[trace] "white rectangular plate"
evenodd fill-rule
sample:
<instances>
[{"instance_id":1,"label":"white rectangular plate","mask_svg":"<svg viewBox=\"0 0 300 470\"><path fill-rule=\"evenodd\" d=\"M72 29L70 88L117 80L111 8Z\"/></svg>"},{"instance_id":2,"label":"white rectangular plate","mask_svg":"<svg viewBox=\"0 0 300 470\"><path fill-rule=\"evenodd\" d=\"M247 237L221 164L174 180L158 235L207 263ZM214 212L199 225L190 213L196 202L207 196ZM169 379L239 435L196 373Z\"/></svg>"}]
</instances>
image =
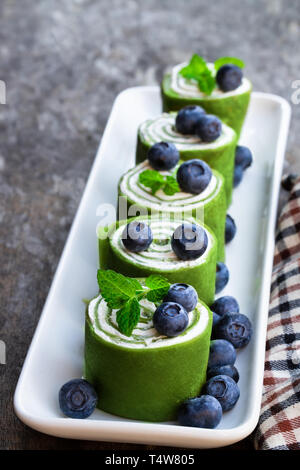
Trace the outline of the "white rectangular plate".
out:
<instances>
[{"instance_id":1,"label":"white rectangular plate","mask_svg":"<svg viewBox=\"0 0 300 470\"><path fill-rule=\"evenodd\" d=\"M241 184L234 192L233 203L229 210L237 225L237 235L227 248L227 262L230 272L230 282L222 294L230 294L238 299L242 312L250 317L254 326L253 340L248 347L238 353L237 366L240 372L241 397L234 409L226 413L217 429L212 430L180 426L175 423L151 423L128 420L96 410L91 417L85 420L74 420L63 417L58 406L58 391L62 384L70 379L82 376L84 333L84 306L82 299L91 297L97 293L96 273L98 262L96 237L97 211L99 204L116 202L118 180L123 173L134 165L137 126L144 120L158 115L161 111L161 101L158 87L139 87L125 90L116 99L83 196L58 267L15 392L14 403L16 413L21 420L34 429L52 435L69 438L204 448L225 446L242 439L251 433L258 421L261 399L264 364L265 344L277 203L290 117L290 107L286 101L277 96L253 92L241 142L250 147L254 155L254 164L247 171Z\"/></svg>"}]
</instances>

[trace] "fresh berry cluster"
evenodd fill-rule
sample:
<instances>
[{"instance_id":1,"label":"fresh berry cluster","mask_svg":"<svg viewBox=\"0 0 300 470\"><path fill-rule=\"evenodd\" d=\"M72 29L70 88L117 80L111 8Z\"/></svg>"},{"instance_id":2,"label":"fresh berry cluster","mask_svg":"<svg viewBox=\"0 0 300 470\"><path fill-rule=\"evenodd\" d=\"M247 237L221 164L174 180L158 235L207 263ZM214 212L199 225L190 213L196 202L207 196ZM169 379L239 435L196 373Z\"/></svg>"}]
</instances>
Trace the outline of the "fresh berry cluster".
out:
<instances>
[{"instance_id":1,"label":"fresh berry cluster","mask_svg":"<svg viewBox=\"0 0 300 470\"><path fill-rule=\"evenodd\" d=\"M187 426L194 426L208 428L214 428L220 423L223 413L232 409L237 402L240 396L240 391L238 385L239 377L239 373L237 369L234 365L237 357L236 349L245 347L250 341L252 334L252 326L248 317L240 313L238 302L231 296L223 296L216 300L210 307L213 313L213 319L212 340L210 346L210 352L207 373L207 381L200 396L187 400L181 405L178 416L179 424Z\"/></svg>"}]
</instances>

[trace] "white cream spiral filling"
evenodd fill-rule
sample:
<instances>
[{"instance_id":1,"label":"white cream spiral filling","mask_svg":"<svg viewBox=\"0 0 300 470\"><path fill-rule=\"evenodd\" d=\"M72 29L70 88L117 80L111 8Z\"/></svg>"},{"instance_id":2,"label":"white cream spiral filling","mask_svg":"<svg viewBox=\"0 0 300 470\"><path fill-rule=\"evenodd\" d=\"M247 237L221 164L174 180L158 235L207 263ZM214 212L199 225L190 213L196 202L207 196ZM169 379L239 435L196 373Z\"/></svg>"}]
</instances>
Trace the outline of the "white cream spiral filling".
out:
<instances>
[{"instance_id":1,"label":"white cream spiral filling","mask_svg":"<svg viewBox=\"0 0 300 470\"><path fill-rule=\"evenodd\" d=\"M177 65L172 69L171 73L171 77L170 88L182 97L191 98L207 99L208 100L212 99L228 97L238 95L247 92L251 89L251 83L247 78L243 77L242 82L240 86L234 90L226 92L222 91L217 85L211 95L207 95L200 91L197 81L192 79L188 79L184 77L179 73L182 68L189 64L187 63L182 63ZM208 64L212 71L214 71L214 67L213 64Z\"/></svg>"},{"instance_id":2,"label":"white cream spiral filling","mask_svg":"<svg viewBox=\"0 0 300 470\"><path fill-rule=\"evenodd\" d=\"M176 337L167 337L159 334L153 325L152 317L156 308L155 304L145 299L141 301L141 316L139 322L133 331L131 336L127 337L119 331L116 319L116 310L109 309L103 298L99 296L90 301L88 308L88 315L95 333L101 338L106 341L127 348L141 349L148 348L156 348L178 344L188 341L196 337L202 333L208 325L209 315L207 308L203 305L199 303L194 311L189 313L189 321L187 329L180 335Z\"/></svg>"},{"instance_id":3,"label":"white cream spiral filling","mask_svg":"<svg viewBox=\"0 0 300 470\"><path fill-rule=\"evenodd\" d=\"M139 128L139 135L148 145L152 145L155 143L163 141L174 143L179 151L190 150L201 150L214 149L222 146L231 143L235 135L233 130L222 122L222 134L214 141L209 143L207 142L203 142L197 135L184 135L177 132L175 126L176 113L164 113L153 119L150 119L142 123Z\"/></svg>"},{"instance_id":4,"label":"white cream spiral filling","mask_svg":"<svg viewBox=\"0 0 300 470\"><path fill-rule=\"evenodd\" d=\"M178 258L172 249L171 244L171 238L176 228L185 222L198 224L194 218L190 218L185 220L165 220L165 214L163 218L155 217L143 219L150 227L153 235L153 240L148 249L138 253L131 252L126 249L122 241L122 235L125 225L120 225L111 236L110 243L116 249L123 258L137 266L160 269L160 271L179 270L183 268L197 266L205 262L213 242L210 233L206 230L208 240L208 244L204 253L199 258L185 261Z\"/></svg>"},{"instance_id":5,"label":"white cream spiral filling","mask_svg":"<svg viewBox=\"0 0 300 470\"><path fill-rule=\"evenodd\" d=\"M221 187L221 181L213 173L209 185L199 194L193 194L181 191L176 193L173 195L167 195L160 189L153 195L150 188L148 188L139 182L139 176L143 171L151 169L153 168L149 165L148 159L127 172L123 177L120 183L120 190L122 194L126 196L137 205L145 206L153 210L162 212L165 211L175 213L177 212L190 211L196 207L211 200L219 191ZM173 170L169 171L159 172L163 175L171 175Z\"/></svg>"}]
</instances>

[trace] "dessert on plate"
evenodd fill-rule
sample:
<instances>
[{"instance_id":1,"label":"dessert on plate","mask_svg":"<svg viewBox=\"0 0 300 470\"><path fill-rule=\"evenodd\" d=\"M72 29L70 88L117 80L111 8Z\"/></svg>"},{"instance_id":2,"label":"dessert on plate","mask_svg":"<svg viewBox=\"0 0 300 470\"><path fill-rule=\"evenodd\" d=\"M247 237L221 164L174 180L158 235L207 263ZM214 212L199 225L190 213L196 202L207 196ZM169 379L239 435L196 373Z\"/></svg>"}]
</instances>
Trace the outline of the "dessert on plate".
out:
<instances>
[{"instance_id":1,"label":"dessert on plate","mask_svg":"<svg viewBox=\"0 0 300 470\"><path fill-rule=\"evenodd\" d=\"M89 302L86 312L85 337L85 378L95 389L99 397L98 407L107 412L128 418L155 422L175 419L180 405L185 400L199 394L206 380L206 370L208 361L212 323L212 313L206 305L197 299L189 312L177 302L157 302L157 294L155 302L147 299L147 285L153 286L154 279L150 283L146 280L127 278L126 283L130 281L130 285L122 286L123 294L127 287L137 289L138 296L136 302L137 315L130 328L122 322L122 315L119 308L111 308L109 304L117 301L111 295L112 280L120 279L120 275L111 271L100 272L100 294ZM128 313L134 310L133 301ZM185 288L190 289L188 285L182 284Z\"/></svg>"},{"instance_id":2,"label":"dessert on plate","mask_svg":"<svg viewBox=\"0 0 300 470\"><path fill-rule=\"evenodd\" d=\"M228 125L234 129L239 137L247 111L250 99L252 88L252 84L243 74L242 70L244 63L236 58L226 57L219 59L214 63L206 63L204 59L196 54L194 54L189 63L185 62L177 65L173 67L170 73L165 74L161 86L161 91L163 103L163 110L168 112L173 111L177 111L187 105L199 105L205 109L208 113L217 115Z\"/></svg>"},{"instance_id":3,"label":"dessert on plate","mask_svg":"<svg viewBox=\"0 0 300 470\"><path fill-rule=\"evenodd\" d=\"M213 232L216 237L218 246L218 261L224 261L225 230L226 208L227 210L224 177L215 170L211 171L205 163L200 160L190 160L187 166L181 160L171 169L159 171L153 170L151 163L148 159L130 170L121 177L118 188L119 198L125 199L124 211L119 211L119 218L128 218L129 214L134 215L138 213L145 215L152 215L156 213L164 214L168 217L180 218L189 215L205 223ZM195 181L188 181L186 175L191 175L191 170L203 170L198 179L202 179L196 188Z\"/></svg>"},{"instance_id":4,"label":"dessert on plate","mask_svg":"<svg viewBox=\"0 0 300 470\"><path fill-rule=\"evenodd\" d=\"M196 127L191 126L189 133L182 133L185 129L179 125L181 121L181 115L184 113L190 115L194 113L194 109L183 110L183 112L175 113L163 113L155 118L144 121L139 127L138 132L136 156L136 163L144 162L148 157L148 152L153 145L162 142L172 143L178 151L181 160L185 161L198 158L204 161L213 169L218 171L225 178L225 186L228 206L231 201L233 181L235 154L235 149L237 141L237 137L234 130L214 116L205 114L200 108L199 113L204 116L199 116Z\"/></svg>"},{"instance_id":5,"label":"dessert on plate","mask_svg":"<svg viewBox=\"0 0 300 470\"><path fill-rule=\"evenodd\" d=\"M217 242L213 233L204 225L194 218L182 219L167 218L164 213L164 217L156 215L150 217L143 216L121 221L108 227L98 227L100 268L114 270L126 276L135 277L146 277L152 274L159 274L168 279L171 283L184 282L191 285L196 289L200 299L209 305L214 301L217 257Z\"/></svg>"}]
</instances>

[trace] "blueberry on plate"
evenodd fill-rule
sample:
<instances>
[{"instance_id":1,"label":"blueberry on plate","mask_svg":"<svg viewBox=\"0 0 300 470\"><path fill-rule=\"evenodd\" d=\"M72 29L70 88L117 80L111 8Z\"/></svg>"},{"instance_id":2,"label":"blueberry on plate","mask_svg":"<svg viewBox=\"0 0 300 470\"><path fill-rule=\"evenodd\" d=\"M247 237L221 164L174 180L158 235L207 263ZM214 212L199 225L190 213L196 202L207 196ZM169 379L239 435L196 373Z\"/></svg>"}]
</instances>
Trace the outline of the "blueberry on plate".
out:
<instances>
[{"instance_id":1,"label":"blueberry on plate","mask_svg":"<svg viewBox=\"0 0 300 470\"><path fill-rule=\"evenodd\" d=\"M59 402L60 408L63 414L71 418L82 419L86 418L91 415L95 408L97 403L98 398L96 393L94 389L90 383L83 379L73 379L64 384L61 388L59 392Z\"/></svg>"},{"instance_id":2,"label":"blueberry on plate","mask_svg":"<svg viewBox=\"0 0 300 470\"><path fill-rule=\"evenodd\" d=\"M237 384L232 378L227 375L218 375L211 378L207 382L204 387L204 393L205 393L214 397L218 400L222 408L223 412L231 410L234 406L238 400L240 395L240 391Z\"/></svg>"},{"instance_id":3,"label":"blueberry on plate","mask_svg":"<svg viewBox=\"0 0 300 470\"><path fill-rule=\"evenodd\" d=\"M248 317L240 313L226 313L220 320L216 326L214 330L214 334L216 338L225 340L230 341L235 348L241 348L247 345L251 338L253 330L252 325Z\"/></svg>"},{"instance_id":4,"label":"blueberry on plate","mask_svg":"<svg viewBox=\"0 0 300 470\"><path fill-rule=\"evenodd\" d=\"M215 327L221 318L221 316L216 313L217 312L212 311L213 317L212 329L214 330Z\"/></svg>"},{"instance_id":5,"label":"blueberry on plate","mask_svg":"<svg viewBox=\"0 0 300 470\"><path fill-rule=\"evenodd\" d=\"M201 395L201 396L189 399L183 402L179 409L178 416L179 425L212 429L218 426L221 420L222 416L222 408L219 401L212 396L208 395Z\"/></svg>"},{"instance_id":6,"label":"blueberry on plate","mask_svg":"<svg viewBox=\"0 0 300 470\"><path fill-rule=\"evenodd\" d=\"M183 332L187 328L189 319L188 318L188 314L184 307L178 303L172 302L163 302L159 306L154 313L153 318L153 324L157 331L161 334L169 337L173 337L177 336Z\"/></svg>"},{"instance_id":7,"label":"blueberry on plate","mask_svg":"<svg viewBox=\"0 0 300 470\"><path fill-rule=\"evenodd\" d=\"M204 161L197 159L192 159L181 164L177 172L177 181L181 189L185 192L195 194L199 194L205 190L209 184L211 180L212 176L212 172L209 166Z\"/></svg>"},{"instance_id":8,"label":"blueberry on plate","mask_svg":"<svg viewBox=\"0 0 300 470\"><path fill-rule=\"evenodd\" d=\"M237 145L235 153L235 165L240 167L244 170L251 166L253 159L252 154L249 148L245 146Z\"/></svg>"},{"instance_id":9,"label":"blueberry on plate","mask_svg":"<svg viewBox=\"0 0 300 470\"><path fill-rule=\"evenodd\" d=\"M208 364L208 369L224 365L229 365L227 364L233 365L236 359L236 351L232 344L228 341L221 339L217 339L210 342L210 350Z\"/></svg>"},{"instance_id":10,"label":"blueberry on plate","mask_svg":"<svg viewBox=\"0 0 300 470\"><path fill-rule=\"evenodd\" d=\"M224 263L220 262L218 262L216 266L216 278L215 293L217 294L223 290L227 284L229 280L229 271L227 267Z\"/></svg>"},{"instance_id":11,"label":"blueberry on plate","mask_svg":"<svg viewBox=\"0 0 300 470\"><path fill-rule=\"evenodd\" d=\"M233 365L226 364L226 365L214 367L207 370L207 379L209 379L218 375L226 375L230 377L237 383L239 380L239 373L236 367Z\"/></svg>"},{"instance_id":12,"label":"blueberry on plate","mask_svg":"<svg viewBox=\"0 0 300 470\"><path fill-rule=\"evenodd\" d=\"M213 115L203 114L198 120L195 129L195 133L199 136L202 141L207 142L212 142L216 140L220 136L222 132L222 123L220 119Z\"/></svg>"},{"instance_id":13,"label":"blueberry on plate","mask_svg":"<svg viewBox=\"0 0 300 470\"><path fill-rule=\"evenodd\" d=\"M148 152L147 156L151 167L158 171L162 171L169 170L177 165L179 158L179 153L176 147L173 143L165 142L159 142L151 146Z\"/></svg>"},{"instance_id":14,"label":"blueberry on plate","mask_svg":"<svg viewBox=\"0 0 300 470\"><path fill-rule=\"evenodd\" d=\"M232 64L226 64L221 67L217 72L216 77L216 81L220 89L225 92L234 90L240 86L242 81L243 75L242 69Z\"/></svg>"},{"instance_id":15,"label":"blueberry on plate","mask_svg":"<svg viewBox=\"0 0 300 470\"><path fill-rule=\"evenodd\" d=\"M153 237L151 229L145 222L141 221L133 221L126 225L122 233L122 240L124 245L126 249L132 252L140 252L145 250L149 247L153 240Z\"/></svg>"},{"instance_id":16,"label":"blueberry on plate","mask_svg":"<svg viewBox=\"0 0 300 470\"><path fill-rule=\"evenodd\" d=\"M195 134L195 127L198 120L201 115L205 113L204 109L199 106L195 105L189 105L180 109L176 117L175 126L177 131L182 134Z\"/></svg>"},{"instance_id":17,"label":"blueberry on plate","mask_svg":"<svg viewBox=\"0 0 300 470\"><path fill-rule=\"evenodd\" d=\"M243 169L240 165L236 165L234 169L233 187L235 188L236 187L240 184L243 178Z\"/></svg>"},{"instance_id":18,"label":"blueberry on plate","mask_svg":"<svg viewBox=\"0 0 300 470\"><path fill-rule=\"evenodd\" d=\"M205 229L197 225L198 224L183 223L175 229L171 239L171 245L173 250L179 259L185 260L189 260L199 258L205 251L208 245L208 237Z\"/></svg>"},{"instance_id":19,"label":"blueberry on plate","mask_svg":"<svg viewBox=\"0 0 300 470\"><path fill-rule=\"evenodd\" d=\"M225 228L225 242L226 244L233 240L234 236L235 238L236 230L236 225L234 219L228 214L226 215Z\"/></svg>"},{"instance_id":20,"label":"blueberry on plate","mask_svg":"<svg viewBox=\"0 0 300 470\"><path fill-rule=\"evenodd\" d=\"M230 296L223 296L214 301L214 302L210 307L210 309L218 314L218 315L222 316L227 313L238 313L240 309L239 310L239 305L237 301L234 297Z\"/></svg>"},{"instance_id":21,"label":"blueberry on plate","mask_svg":"<svg viewBox=\"0 0 300 470\"><path fill-rule=\"evenodd\" d=\"M198 295L196 290L190 285L182 283L171 284L169 291L163 300L165 302L174 302L178 303L184 307L187 312L193 311L198 303Z\"/></svg>"}]
</instances>

